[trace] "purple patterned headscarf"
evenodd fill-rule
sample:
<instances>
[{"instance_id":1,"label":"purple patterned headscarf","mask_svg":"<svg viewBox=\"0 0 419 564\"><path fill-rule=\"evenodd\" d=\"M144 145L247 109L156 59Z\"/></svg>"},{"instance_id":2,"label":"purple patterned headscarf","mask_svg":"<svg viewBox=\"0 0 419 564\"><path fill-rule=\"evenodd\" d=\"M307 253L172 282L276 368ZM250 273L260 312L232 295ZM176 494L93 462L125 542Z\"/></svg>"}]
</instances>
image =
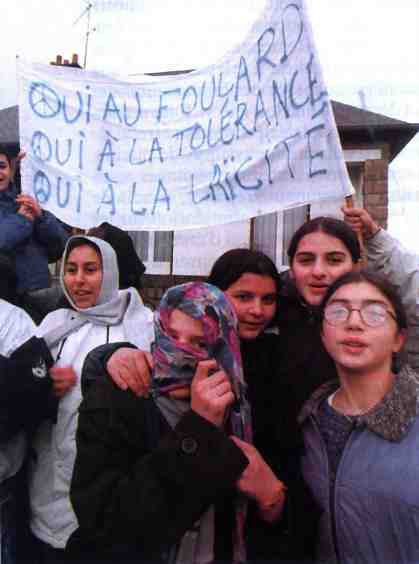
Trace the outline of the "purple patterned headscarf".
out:
<instances>
[{"instance_id":1,"label":"purple patterned headscarf","mask_svg":"<svg viewBox=\"0 0 419 564\"><path fill-rule=\"evenodd\" d=\"M197 363L203 360L215 359L228 376L236 399L230 410L226 425L226 431L248 442L252 442L251 410L246 395L246 385L244 381L240 349L240 343L237 330L238 322L234 309L223 292L216 287L206 283L194 282L172 287L164 295L154 316L155 338L153 353L154 366L152 387L154 395L165 394L170 391L191 383L195 373ZM170 335L169 327L171 313L176 309L193 318L202 322L206 349L202 351L179 342ZM247 500L242 496L238 496L236 503L236 522L234 544L234 562L244 562L246 553L243 532L247 509Z\"/></svg>"}]
</instances>

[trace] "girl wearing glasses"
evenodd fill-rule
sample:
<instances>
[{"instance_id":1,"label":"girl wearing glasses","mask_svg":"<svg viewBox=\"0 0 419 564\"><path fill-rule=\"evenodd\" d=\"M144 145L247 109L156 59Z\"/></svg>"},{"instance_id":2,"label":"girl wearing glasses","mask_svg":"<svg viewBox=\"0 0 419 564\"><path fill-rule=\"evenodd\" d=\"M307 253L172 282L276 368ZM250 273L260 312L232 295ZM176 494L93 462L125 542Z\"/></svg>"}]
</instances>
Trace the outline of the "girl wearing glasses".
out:
<instances>
[{"instance_id":1,"label":"girl wearing glasses","mask_svg":"<svg viewBox=\"0 0 419 564\"><path fill-rule=\"evenodd\" d=\"M346 274L329 287L321 306L322 321L321 336L325 347L335 363L339 379L321 386L304 406L299 418L304 433L305 449L302 462L304 476L322 510L317 556L320 561L335 562L419 562L419 494L417 486L419 463L419 378L409 367L405 366L396 374L392 368L392 360L404 344L407 325L406 315L399 297L389 284L374 274L361 272Z\"/></svg>"}]
</instances>

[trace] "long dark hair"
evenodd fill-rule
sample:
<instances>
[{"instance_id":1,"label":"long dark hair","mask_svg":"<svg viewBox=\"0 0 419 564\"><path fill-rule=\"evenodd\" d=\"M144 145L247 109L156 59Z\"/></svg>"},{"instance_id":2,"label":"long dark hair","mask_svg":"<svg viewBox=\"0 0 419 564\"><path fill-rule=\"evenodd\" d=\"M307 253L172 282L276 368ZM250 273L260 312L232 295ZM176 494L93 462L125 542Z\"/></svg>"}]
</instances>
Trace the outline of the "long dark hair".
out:
<instances>
[{"instance_id":1,"label":"long dark hair","mask_svg":"<svg viewBox=\"0 0 419 564\"><path fill-rule=\"evenodd\" d=\"M208 277L207 282L215 286L224 291L228 289L233 284L245 273L251 273L271 277L274 281L278 293L280 286L280 280L278 271L274 263L268 256L261 252L248 249L238 248L228 251L219 257L215 262Z\"/></svg>"},{"instance_id":2,"label":"long dark hair","mask_svg":"<svg viewBox=\"0 0 419 564\"><path fill-rule=\"evenodd\" d=\"M317 232L322 232L336 238L342 242L349 252L355 264L361 259L361 250L359 241L355 232L344 221L334 218L321 216L304 223L294 234L290 242L288 249L289 264L292 265L298 246L303 237L309 234Z\"/></svg>"}]
</instances>

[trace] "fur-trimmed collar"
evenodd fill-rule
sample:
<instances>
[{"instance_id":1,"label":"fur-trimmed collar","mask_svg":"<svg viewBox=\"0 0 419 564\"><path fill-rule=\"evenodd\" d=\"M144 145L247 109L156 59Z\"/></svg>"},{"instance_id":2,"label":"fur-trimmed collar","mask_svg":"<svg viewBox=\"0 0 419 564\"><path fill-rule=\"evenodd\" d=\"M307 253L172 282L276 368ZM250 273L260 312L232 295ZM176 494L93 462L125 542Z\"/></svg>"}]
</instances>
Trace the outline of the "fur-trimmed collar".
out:
<instances>
[{"instance_id":1,"label":"fur-trimmed collar","mask_svg":"<svg viewBox=\"0 0 419 564\"><path fill-rule=\"evenodd\" d=\"M393 387L380 403L367 413L353 418L357 426L365 426L372 432L388 441L399 442L405 437L419 412L419 376L406 364L396 376ZM321 402L331 394L340 386L337 379L326 383L316 390L302 408L298 420L301 426L309 416L316 416Z\"/></svg>"}]
</instances>

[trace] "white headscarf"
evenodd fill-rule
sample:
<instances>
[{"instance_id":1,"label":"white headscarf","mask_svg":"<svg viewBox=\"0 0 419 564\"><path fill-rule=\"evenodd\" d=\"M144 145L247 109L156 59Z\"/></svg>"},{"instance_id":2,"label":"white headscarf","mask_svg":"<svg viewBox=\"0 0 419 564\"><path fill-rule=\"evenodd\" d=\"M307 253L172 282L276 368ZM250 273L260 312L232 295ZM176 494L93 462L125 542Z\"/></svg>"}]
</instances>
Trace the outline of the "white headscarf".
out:
<instances>
[{"instance_id":1,"label":"white headscarf","mask_svg":"<svg viewBox=\"0 0 419 564\"><path fill-rule=\"evenodd\" d=\"M63 323L43 336L50 348L86 323L90 322L97 325L110 326L123 323L126 334L130 336L130 341L135 342L134 337L138 331L138 308L142 308L145 313L149 311L144 305L137 291L131 288L124 290L118 290L119 276L116 254L110 244L103 240L94 237L78 235L70 238L67 242L63 255L60 274L60 283L66 297L74 311L66 310L69 314ZM100 254L102 265L102 283L97 302L94 306L82 309L76 306L65 285L64 279L66 262L76 240L91 245L92 243L96 247Z\"/></svg>"}]
</instances>

